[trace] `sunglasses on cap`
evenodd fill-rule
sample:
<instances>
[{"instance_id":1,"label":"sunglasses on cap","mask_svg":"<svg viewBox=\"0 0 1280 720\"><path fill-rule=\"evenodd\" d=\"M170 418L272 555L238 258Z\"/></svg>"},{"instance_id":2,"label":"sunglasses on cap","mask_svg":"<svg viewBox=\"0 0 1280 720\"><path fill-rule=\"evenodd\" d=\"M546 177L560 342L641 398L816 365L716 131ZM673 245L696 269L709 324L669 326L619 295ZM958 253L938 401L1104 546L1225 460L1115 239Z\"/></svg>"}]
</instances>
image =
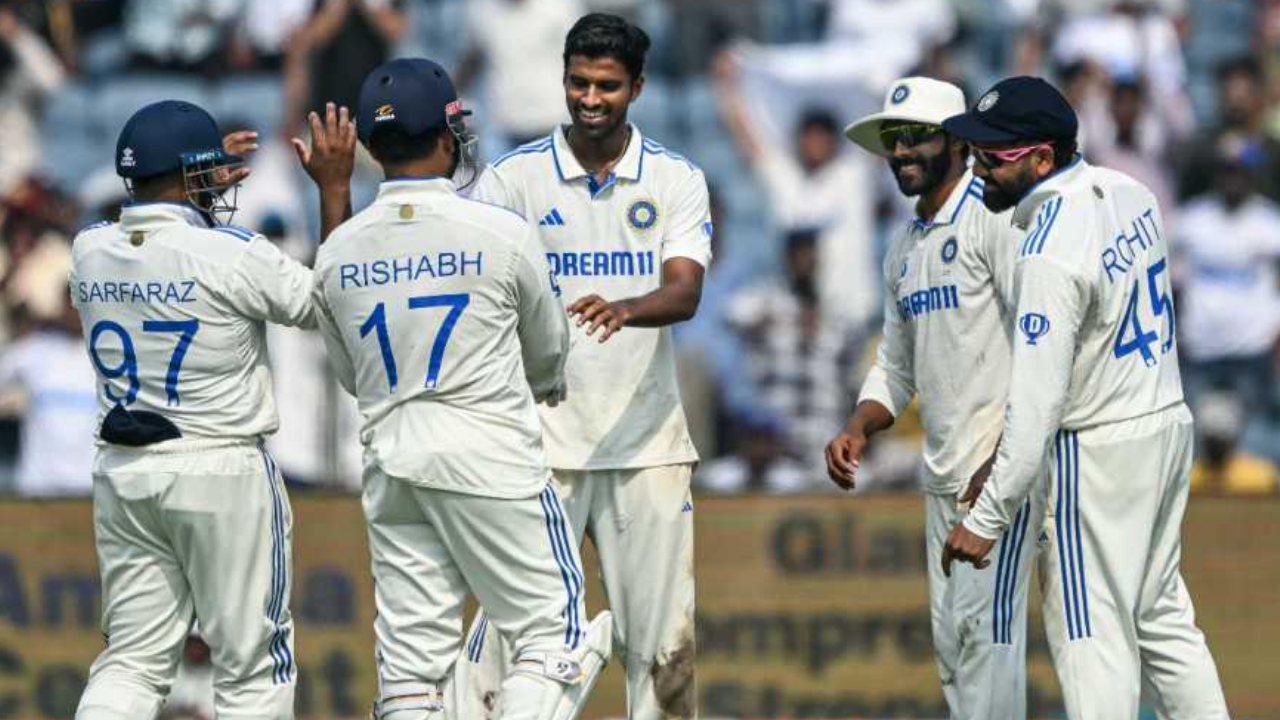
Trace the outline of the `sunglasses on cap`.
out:
<instances>
[{"instance_id":1,"label":"sunglasses on cap","mask_svg":"<svg viewBox=\"0 0 1280 720\"><path fill-rule=\"evenodd\" d=\"M1039 149L1052 149L1052 145L1048 143L1040 143L1032 145L1019 147L996 149L986 149L975 147L970 147L975 160L986 168L992 169L1016 162Z\"/></svg>"},{"instance_id":2,"label":"sunglasses on cap","mask_svg":"<svg viewBox=\"0 0 1280 720\"><path fill-rule=\"evenodd\" d=\"M941 135L943 131L940 126L922 123L904 123L895 125L886 125L879 130L880 143L885 152L892 153L899 142L908 148L913 148L929 141Z\"/></svg>"}]
</instances>

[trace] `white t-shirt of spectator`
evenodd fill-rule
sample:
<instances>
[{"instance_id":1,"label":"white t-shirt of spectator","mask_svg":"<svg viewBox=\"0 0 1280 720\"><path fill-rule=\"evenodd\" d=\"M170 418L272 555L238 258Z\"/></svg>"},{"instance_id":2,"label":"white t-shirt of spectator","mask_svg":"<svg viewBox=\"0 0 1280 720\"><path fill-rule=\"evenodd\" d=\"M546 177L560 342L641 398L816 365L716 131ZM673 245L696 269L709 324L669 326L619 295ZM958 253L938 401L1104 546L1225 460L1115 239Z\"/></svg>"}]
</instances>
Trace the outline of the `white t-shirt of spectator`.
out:
<instances>
[{"instance_id":1,"label":"white t-shirt of spectator","mask_svg":"<svg viewBox=\"0 0 1280 720\"><path fill-rule=\"evenodd\" d=\"M492 118L500 132L514 137L529 138L548 133L567 116L562 84L563 72L562 51L566 33L584 12L578 0L471 0L467 4L469 30L473 44L477 45L485 57L487 84L487 116Z\"/></svg>"},{"instance_id":2,"label":"white t-shirt of spectator","mask_svg":"<svg viewBox=\"0 0 1280 720\"><path fill-rule=\"evenodd\" d=\"M810 228L819 229L819 291L823 307L855 325L865 324L878 310L878 286L873 221L873 178L869 159L846 151L812 173L807 173L793 156L772 145L761 144L759 175L768 193L775 220L784 230Z\"/></svg>"},{"instance_id":3,"label":"white t-shirt of spectator","mask_svg":"<svg viewBox=\"0 0 1280 720\"><path fill-rule=\"evenodd\" d=\"M1256 196L1247 200L1234 212L1229 212L1218 197L1206 196L1189 202L1181 216L1174 247L1179 262L1175 266L1183 289L1178 320L1179 346L1190 360L1203 361L1256 355L1268 351L1280 333L1280 232L1280 207L1264 198Z\"/></svg>"},{"instance_id":4,"label":"white t-shirt of spectator","mask_svg":"<svg viewBox=\"0 0 1280 720\"><path fill-rule=\"evenodd\" d=\"M92 465L97 425L97 401L95 391L95 373L85 352L82 339L56 331L40 331L18 338L0 360L0 387L20 386L26 397L26 411L23 417L16 481L16 491L23 496L88 495L92 490Z\"/></svg>"}]
</instances>

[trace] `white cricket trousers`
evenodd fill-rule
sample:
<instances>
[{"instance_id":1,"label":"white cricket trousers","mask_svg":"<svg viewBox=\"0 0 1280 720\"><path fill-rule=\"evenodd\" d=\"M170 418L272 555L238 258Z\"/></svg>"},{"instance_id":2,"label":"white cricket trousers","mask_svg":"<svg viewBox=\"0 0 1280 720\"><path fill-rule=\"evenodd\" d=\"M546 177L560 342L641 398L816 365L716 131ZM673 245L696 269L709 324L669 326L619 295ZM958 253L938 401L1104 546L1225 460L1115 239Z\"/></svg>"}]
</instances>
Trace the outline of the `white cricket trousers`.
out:
<instances>
[{"instance_id":1,"label":"white cricket trousers","mask_svg":"<svg viewBox=\"0 0 1280 720\"><path fill-rule=\"evenodd\" d=\"M94 507L96 544L103 589L102 630L108 644L94 663L75 720L152 720L158 714L172 682L193 619L199 619L201 634L213 652L215 713L219 720L287 720L293 718L295 679L293 628L289 610L292 516L283 481L269 453L256 445L242 445L197 451L159 453L145 449L111 448L98 450L94 470Z\"/></svg>"},{"instance_id":2,"label":"white cricket trousers","mask_svg":"<svg viewBox=\"0 0 1280 720\"><path fill-rule=\"evenodd\" d=\"M388 475L371 465L364 474L363 505L368 527L377 614L375 621L376 656L381 700L418 695L443 696L463 645L463 612L470 592L488 611L493 624L513 641L517 655L529 652L561 654L579 647L588 624L583 597L584 584L579 555L555 489L550 483L536 496L518 499L493 498L425 488ZM506 717L532 712L533 708L512 708ZM495 688L501 687L504 676L495 678ZM424 712L416 717L435 717Z\"/></svg>"},{"instance_id":3,"label":"white cricket trousers","mask_svg":"<svg viewBox=\"0 0 1280 720\"><path fill-rule=\"evenodd\" d=\"M1037 544L1045 516L1043 489L1036 489L1020 509L1009 529L998 539L989 556L992 565L980 570L966 563L953 563L949 579L941 569L941 551L950 532L964 517L956 495L926 494L926 522L929 590L933 641L944 694L952 720L1026 720L1026 625L1027 601Z\"/></svg>"},{"instance_id":4,"label":"white cricket trousers","mask_svg":"<svg viewBox=\"0 0 1280 720\"><path fill-rule=\"evenodd\" d=\"M1226 720L1228 714L1216 667L1202 633L1196 626L1191 598L1180 574L1181 525L1188 497L1193 441L1192 418L1185 405L1181 404L1143 417L1080 431L1062 430L1056 435L1049 460L1051 517L1046 526L1049 543L1042 554L1040 572L1046 629L1070 720L1132 720L1144 697L1164 720Z\"/></svg>"},{"instance_id":5,"label":"white cricket trousers","mask_svg":"<svg viewBox=\"0 0 1280 720\"><path fill-rule=\"evenodd\" d=\"M555 470L554 475L578 543L590 536L599 557L603 584L614 619L614 650L623 663L626 674L628 720L682 720L696 718L693 507L690 488L692 469L691 463L640 469L593 471ZM500 702L500 685L512 652L494 635L485 618L492 608L482 601L485 612L472 624L465 661L460 662L457 686L458 720L487 720L494 717L495 700Z\"/></svg>"}]
</instances>

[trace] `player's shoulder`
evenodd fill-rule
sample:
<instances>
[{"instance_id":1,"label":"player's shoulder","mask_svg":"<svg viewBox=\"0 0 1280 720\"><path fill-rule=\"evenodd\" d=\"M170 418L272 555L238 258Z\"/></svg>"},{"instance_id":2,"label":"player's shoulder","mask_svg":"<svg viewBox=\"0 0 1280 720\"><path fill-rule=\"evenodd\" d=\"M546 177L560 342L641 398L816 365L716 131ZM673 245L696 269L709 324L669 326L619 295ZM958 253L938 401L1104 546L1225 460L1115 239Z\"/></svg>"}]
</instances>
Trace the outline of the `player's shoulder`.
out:
<instances>
[{"instance_id":1,"label":"player's shoulder","mask_svg":"<svg viewBox=\"0 0 1280 720\"><path fill-rule=\"evenodd\" d=\"M508 174L525 172L531 169L542 170L554 161L554 140L553 135L548 135L539 139L523 144L512 149L492 160L486 168L484 172L495 172L498 177L502 177Z\"/></svg>"},{"instance_id":2,"label":"player's shoulder","mask_svg":"<svg viewBox=\"0 0 1280 720\"><path fill-rule=\"evenodd\" d=\"M83 251L97 243L116 237L118 233L118 223L108 220L99 220L86 225L78 230L74 236L72 244L73 253Z\"/></svg>"},{"instance_id":3,"label":"player's shoulder","mask_svg":"<svg viewBox=\"0 0 1280 720\"><path fill-rule=\"evenodd\" d=\"M530 224L522 215L510 208L484 200L468 197L456 196L457 219L476 226L492 235L501 239L509 239L518 244L523 242L530 229Z\"/></svg>"},{"instance_id":4,"label":"player's shoulder","mask_svg":"<svg viewBox=\"0 0 1280 720\"><path fill-rule=\"evenodd\" d=\"M660 142L650 137L642 136L641 141L641 150L640 169L642 180L645 170L651 170L661 174L661 178L666 181L685 180L695 177L703 178L703 171L683 154L667 147Z\"/></svg>"}]
</instances>

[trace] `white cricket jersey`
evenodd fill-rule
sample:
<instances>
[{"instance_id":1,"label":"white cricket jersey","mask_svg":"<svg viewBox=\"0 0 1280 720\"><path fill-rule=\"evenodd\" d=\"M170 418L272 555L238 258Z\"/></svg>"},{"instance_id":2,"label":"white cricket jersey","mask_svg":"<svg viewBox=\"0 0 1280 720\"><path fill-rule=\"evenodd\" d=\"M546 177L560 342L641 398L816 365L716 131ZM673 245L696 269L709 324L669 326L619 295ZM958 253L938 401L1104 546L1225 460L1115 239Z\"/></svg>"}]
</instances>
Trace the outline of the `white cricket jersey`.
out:
<instances>
[{"instance_id":1,"label":"white cricket jersey","mask_svg":"<svg viewBox=\"0 0 1280 720\"><path fill-rule=\"evenodd\" d=\"M116 404L160 414L176 425L184 437L161 444L175 448L190 441L241 442L274 432L278 426L265 339L265 322L310 328L315 325L311 296L312 272L290 258L264 237L235 226L209 226L195 209L178 204L156 203L125 206L118 224L104 223L85 229L75 238L70 283L71 300L80 313L89 354L98 376L99 419Z\"/></svg>"},{"instance_id":2,"label":"white cricket jersey","mask_svg":"<svg viewBox=\"0 0 1280 720\"><path fill-rule=\"evenodd\" d=\"M568 341L567 320L553 291L553 283L533 226L507 210L460 197L446 177L384 181L373 204L339 227L320 249L316 263L316 294L320 327L340 382L356 397L363 420L361 440L366 449L365 462L394 477L424 487L492 497L523 498L537 495L549 481L535 401L561 394Z\"/></svg>"},{"instance_id":3,"label":"white cricket jersey","mask_svg":"<svg viewBox=\"0 0 1280 720\"><path fill-rule=\"evenodd\" d=\"M594 292L609 302L644 295L660 288L662 263L677 257L692 259L705 267L710 261L711 220L704 174L682 157L643 137L633 124L627 149L606 182L600 185L579 165L560 127L548 138L516 148L487 167L472 197L508 207L536 224L549 264L557 277L564 306ZM697 461L678 391L670 327L654 328L626 327L602 345L577 325L572 329L573 347L566 368L568 400L556 407L540 409L551 467L578 470L637 468Z\"/></svg>"},{"instance_id":4,"label":"white cricket jersey","mask_svg":"<svg viewBox=\"0 0 1280 720\"><path fill-rule=\"evenodd\" d=\"M1008 231L1009 214L992 214L982 203L982 181L966 172L932 220L913 219L894 239L884 264L885 298L883 341L861 391L860 401L875 400L897 417L916 395L925 433L924 486L929 493L956 494L994 450L1000 434L1009 378L1011 329L1006 306L1012 280L1013 250Z\"/></svg>"},{"instance_id":5,"label":"white cricket jersey","mask_svg":"<svg viewBox=\"0 0 1280 720\"><path fill-rule=\"evenodd\" d=\"M1034 187L1014 210L1013 225L1027 232L1018 244L1014 275L1015 329L1011 383L1003 437L993 472L965 525L973 532L993 540L1007 527L1037 479L1043 479L1048 448L1058 430L1082 430L1148 415L1182 402L1169 267L1169 251L1159 207L1153 194L1138 182L1118 172L1090 166L1080 158Z\"/></svg>"}]
</instances>

